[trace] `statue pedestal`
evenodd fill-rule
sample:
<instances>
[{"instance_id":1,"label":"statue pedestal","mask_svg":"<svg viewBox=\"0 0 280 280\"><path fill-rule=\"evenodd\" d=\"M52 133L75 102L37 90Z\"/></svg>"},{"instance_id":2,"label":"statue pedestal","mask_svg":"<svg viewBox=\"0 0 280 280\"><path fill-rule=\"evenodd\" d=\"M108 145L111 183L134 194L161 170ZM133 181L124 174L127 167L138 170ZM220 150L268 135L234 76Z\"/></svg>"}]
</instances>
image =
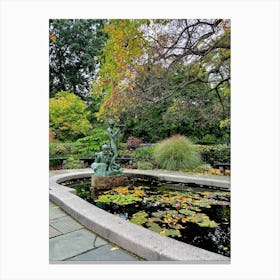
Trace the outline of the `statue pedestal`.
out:
<instances>
[{"instance_id":1,"label":"statue pedestal","mask_svg":"<svg viewBox=\"0 0 280 280\"><path fill-rule=\"evenodd\" d=\"M95 196L96 198L97 191L100 190L108 190L114 188L114 187L125 186L128 184L128 179L126 175L122 174L118 175L106 176L98 176L92 175L91 182L91 190L93 199Z\"/></svg>"}]
</instances>

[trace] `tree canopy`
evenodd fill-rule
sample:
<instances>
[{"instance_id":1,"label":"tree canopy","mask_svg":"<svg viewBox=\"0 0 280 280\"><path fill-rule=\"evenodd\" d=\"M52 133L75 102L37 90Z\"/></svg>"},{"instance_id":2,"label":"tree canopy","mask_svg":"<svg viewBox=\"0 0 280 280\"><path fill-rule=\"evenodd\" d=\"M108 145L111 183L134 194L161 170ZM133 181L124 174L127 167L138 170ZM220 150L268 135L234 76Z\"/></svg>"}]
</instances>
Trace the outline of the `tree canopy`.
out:
<instances>
[{"instance_id":1,"label":"tree canopy","mask_svg":"<svg viewBox=\"0 0 280 280\"><path fill-rule=\"evenodd\" d=\"M109 20L50 20L50 92L51 96L60 91L70 91L84 99L90 112L87 116L91 123L100 122L112 117L125 124L124 132L125 138L132 135L142 138L146 141L156 141L177 134L187 135L195 141L229 141L230 107L230 20L222 19L113 19Z\"/></svg>"},{"instance_id":2,"label":"tree canopy","mask_svg":"<svg viewBox=\"0 0 280 280\"><path fill-rule=\"evenodd\" d=\"M109 38L103 50L103 63L94 84L98 93L104 95L104 102L100 112L101 116L109 107L111 114L117 114L124 111L123 103L139 98L151 103L158 103L177 94L193 83L207 84L208 88L202 95L206 95L213 90L217 96L223 109L225 109L220 91L229 91L230 74L229 70L230 56L230 28L229 21L224 20L115 20L104 26ZM178 79L174 84L174 77L183 65L185 79Z\"/></svg>"},{"instance_id":3,"label":"tree canopy","mask_svg":"<svg viewBox=\"0 0 280 280\"><path fill-rule=\"evenodd\" d=\"M100 20L72 19L52 19L49 24L49 30L50 34L49 39L49 87L50 97L53 97L58 91L70 91L79 96L84 98L89 92L90 85L98 70L99 64L98 57L106 39L103 29L104 21Z\"/></svg>"}]
</instances>

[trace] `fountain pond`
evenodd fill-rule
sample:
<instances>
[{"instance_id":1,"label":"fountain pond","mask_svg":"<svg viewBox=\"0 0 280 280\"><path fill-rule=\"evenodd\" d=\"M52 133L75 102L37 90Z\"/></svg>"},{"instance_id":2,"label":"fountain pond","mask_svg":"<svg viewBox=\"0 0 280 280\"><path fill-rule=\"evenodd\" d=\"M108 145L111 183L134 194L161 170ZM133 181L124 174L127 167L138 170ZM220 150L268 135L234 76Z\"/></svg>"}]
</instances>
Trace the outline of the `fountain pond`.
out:
<instances>
[{"instance_id":1,"label":"fountain pond","mask_svg":"<svg viewBox=\"0 0 280 280\"><path fill-rule=\"evenodd\" d=\"M225 256L230 257L230 192L209 188L202 188L195 185L170 184L136 178L131 179L128 186L119 187L105 191L101 191L92 198L90 189L91 185L89 176L84 178L66 181L60 184L76 189L76 194L90 203L111 213L129 221L165 236L208 250Z\"/></svg>"}]
</instances>

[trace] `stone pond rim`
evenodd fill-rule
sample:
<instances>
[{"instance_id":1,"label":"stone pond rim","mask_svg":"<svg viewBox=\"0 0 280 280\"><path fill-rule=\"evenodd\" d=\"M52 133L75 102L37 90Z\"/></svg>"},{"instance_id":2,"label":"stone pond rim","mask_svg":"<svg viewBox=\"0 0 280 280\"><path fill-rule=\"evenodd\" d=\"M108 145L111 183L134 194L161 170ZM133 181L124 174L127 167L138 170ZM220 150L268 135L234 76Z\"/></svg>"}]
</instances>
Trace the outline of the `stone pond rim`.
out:
<instances>
[{"instance_id":1,"label":"stone pond rim","mask_svg":"<svg viewBox=\"0 0 280 280\"><path fill-rule=\"evenodd\" d=\"M87 177L91 177L92 172L85 170L53 176L49 179L49 195L51 200L59 205L60 207L86 227L121 247L149 261L181 261L189 263L220 263L230 264L230 258L222 255L199 248L170 238L161 236L156 233L115 216L91 204L75 195L75 189L69 188L59 184L65 181ZM144 175L151 175L151 172L146 172L137 170L129 171L126 170L123 172L129 176ZM164 174L164 178L173 178L174 183L175 176L168 177L168 173ZM192 181L199 178L191 178ZM161 176L162 172L157 174ZM208 179L206 183L210 183ZM228 186L229 189L229 181Z\"/></svg>"}]
</instances>

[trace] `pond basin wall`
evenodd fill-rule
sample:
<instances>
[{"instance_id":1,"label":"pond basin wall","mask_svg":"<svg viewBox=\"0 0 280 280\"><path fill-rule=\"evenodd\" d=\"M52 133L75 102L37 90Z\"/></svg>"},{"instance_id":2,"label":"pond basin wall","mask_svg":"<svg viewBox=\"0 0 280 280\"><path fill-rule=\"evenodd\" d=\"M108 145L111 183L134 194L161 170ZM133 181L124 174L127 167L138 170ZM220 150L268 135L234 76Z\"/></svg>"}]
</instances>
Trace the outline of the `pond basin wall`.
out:
<instances>
[{"instance_id":1,"label":"pond basin wall","mask_svg":"<svg viewBox=\"0 0 280 280\"><path fill-rule=\"evenodd\" d=\"M133 224L128 221L113 215L91 204L75 195L75 189L62 186L60 183L70 180L88 177L91 177L92 172L84 171L53 176L50 178L49 193L50 199L58 205L70 215L86 227L100 235L111 242L149 261L176 261L188 263L230 263L230 258L194 246L163 236L137 225ZM133 175L130 171L129 176L135 176L139 175L134 169Z\"/></svg>"}]
</instances>

